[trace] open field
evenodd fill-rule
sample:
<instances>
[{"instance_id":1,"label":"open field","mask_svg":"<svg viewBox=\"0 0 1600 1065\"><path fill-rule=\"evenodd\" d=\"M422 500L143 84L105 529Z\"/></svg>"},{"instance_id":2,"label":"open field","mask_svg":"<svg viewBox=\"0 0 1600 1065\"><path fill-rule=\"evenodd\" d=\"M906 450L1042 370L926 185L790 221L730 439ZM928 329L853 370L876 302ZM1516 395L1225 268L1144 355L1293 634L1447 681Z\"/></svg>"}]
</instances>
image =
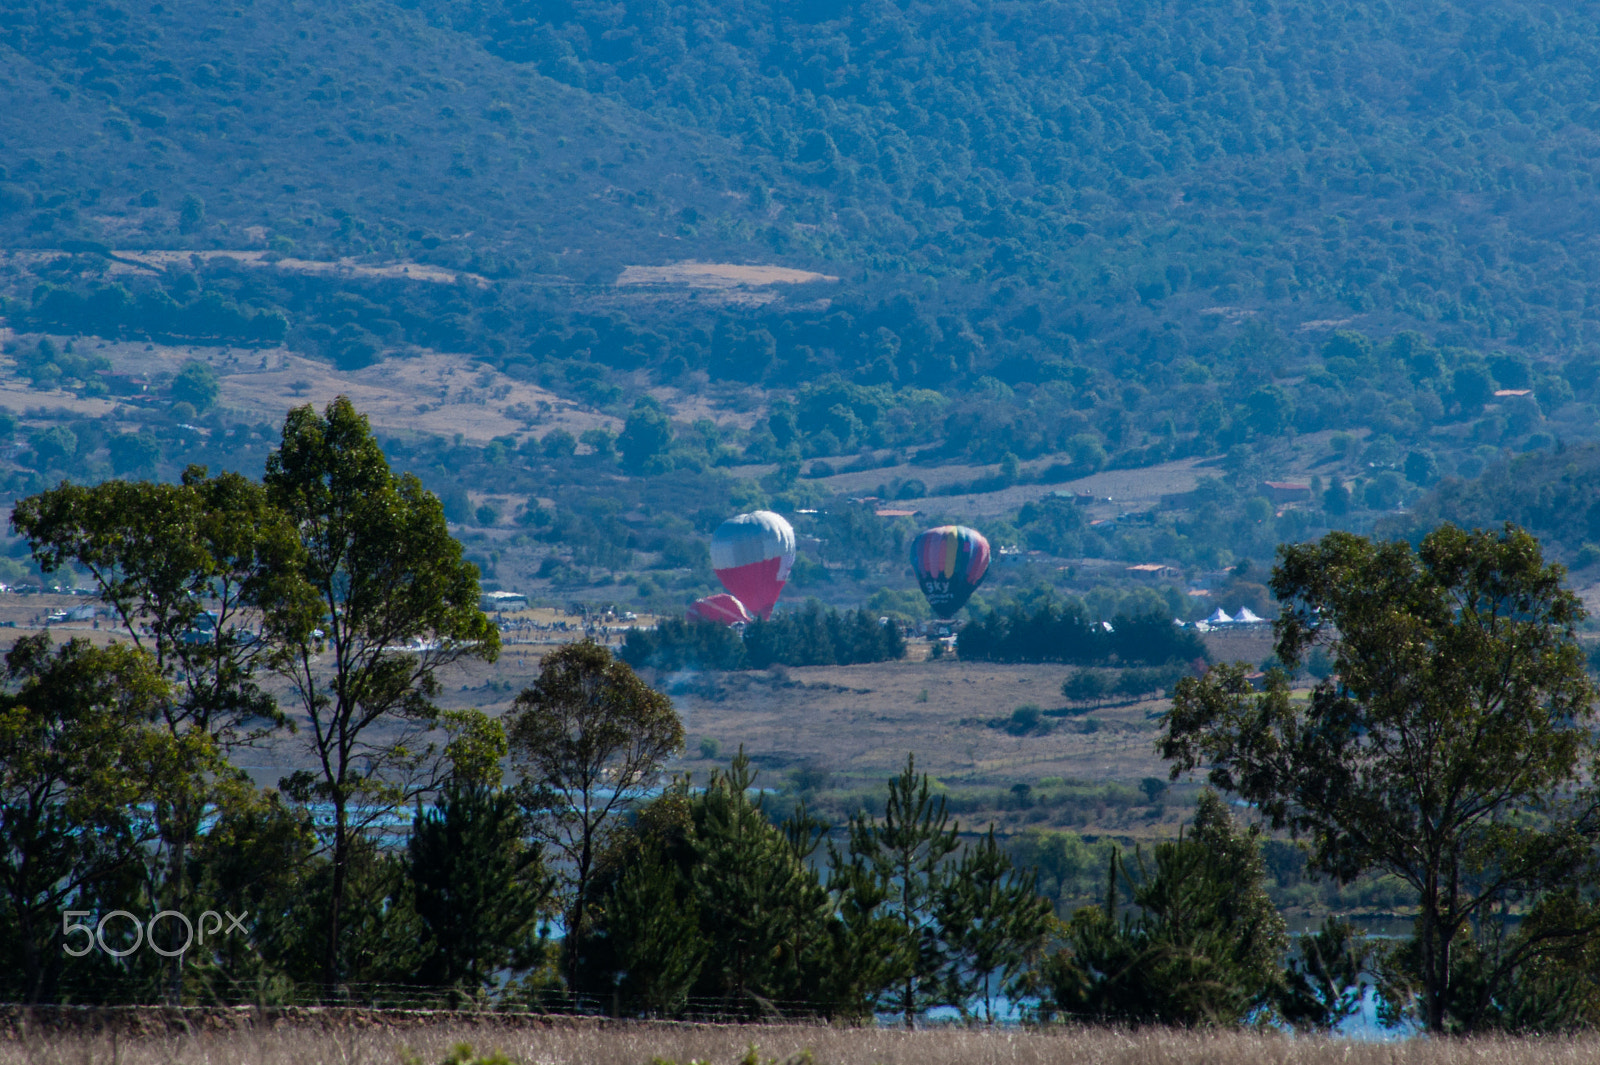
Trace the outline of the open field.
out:
<instances>
[{"instance_id":1,"label":"open field","mask_svg":"<svg viewBox=\"0 0 1600 1065\"><path fill-rule=\"evenodd\" d=\"M1132 1032L1067 1027L1044 1030L951 1028L916 1031L789 1026L729 1026L608 1023L550 1027L531 1017L527 1026L452 1024L400 1028L384 1026L320 1031L279 1027L227 1032L114 1038L110 1035L35 1035L0 1044L0 1065L94 1065L101 1062L122 1065L323 1065L392 1065L405 1059L432 1065L445 1059L455 1045L468 1042L484 1054L498 1049L519 1065L645 1065L657 1060L735 1065L755 1046L762 1061L811 1061L818 1065L1232 1065L1568 1065L1600 1059L1600 1041L1595 1038L1424 1040L1382 1043L1258 1034L1150 1029Z\"/></svg>"},{"instance_id":2,"label":"open field","mask_svg":"<svg viewBox=\"0 0 1600 1065\"><path fill-rule=\"evenodd\" d=\"M1060 665L1015 665L941 660L795 668L662 679L683 714L692 743L710 736L729 752L740 746L770 775L813 761L833 773L857 779L885 779L903 766L907 753L915 753L919 766L951 786L1006 785L1054 776L1090 780L1136 781L1161 770L1153 749L1157 701L1115 706L1057 720L1049 734L1016 736L986 723L1028 703L1049 710L1063 705L1059 687L1071 669Z\"/></svg>"},{"instance_id":3,"label":"open field","mask_svg":"<svg viewBox=\"0 0 1600 1065\"><path fill-rule=\"evenodd\" d=\"M1071 714L1044 717L1045 728L1017 736L997 723L1025 704L1047 711L1068 708L1059 688L1073 667L1060 664L1009 664L926 659L927 644L913 641L907 659L898 662L707 673L646 674L646 679L671 694L687 728L688 748L666 768L703 780L742 747L761 774L761 786L782 787L795 769L824 774L831 786L876 788L915 755L918 767L951 788L1003 791L1021 783L1038 788L1042 782L1137 785L1144 777L1166 777L1166 767L1153 749L1164 698L1070 708ZM448 708L478 707L496 717L508 710L516 694L536 679L543 654L582 633L579 620L544 608L511 614L543 628L508 633L498 662L463 661L442 670L439 703ZM0 650L17 636L41 628L49 612L92 603L87 597L60 595L0 595ZM1080 828L1132 835L1171 835L1187 812L1187 803L1174 803L1158 815L1144 810L1102 810ZM259 784L270 785L304 763L303 741L286 735L249 755L247 768ZM1270 650L1270 631L1207 634L1214 659L1260 661ZM50 626L57 641L82 636L101 644L117 638L108 620L59 623ZM1007 812L1005 829L1046 823L1047 809ZM603 630L610 646L619 648L624 623ZM295 717L287 689L277 694ZM702 741L712 741L713 757L705 755Z\"/></svg>"},{"instance_id":4,"label":"open field","mask_svg":"<svg viewBox=\"0 0 1600 1065\"><path fill-rule=\"evenodd\" d=\"M590 428L621 429L621 420L585 408L536 385L473 365L468 356L421 350L361 370L341 371L324 361L305 358L285 350L77 338L81 350L109 359L114 373L148 378L157 383L169 378L191 360L209 363L217 374L221 388L218 404L235 418L277 425L291 407L312 403L320 408L339 394L348 395L379 432L410 435L419 432L445 436L459 435L481 446L497 436L541 435L559 427L577 435ZM12 372L0 373L0 405L18 415L44 408L72 416L113 417L121 402L115 398L82 398L62 389L34 389ZM16 338L12 331L0 328L0 344ZM9 359L0 362L7 372Z\"/></svg>"}]
</instances>

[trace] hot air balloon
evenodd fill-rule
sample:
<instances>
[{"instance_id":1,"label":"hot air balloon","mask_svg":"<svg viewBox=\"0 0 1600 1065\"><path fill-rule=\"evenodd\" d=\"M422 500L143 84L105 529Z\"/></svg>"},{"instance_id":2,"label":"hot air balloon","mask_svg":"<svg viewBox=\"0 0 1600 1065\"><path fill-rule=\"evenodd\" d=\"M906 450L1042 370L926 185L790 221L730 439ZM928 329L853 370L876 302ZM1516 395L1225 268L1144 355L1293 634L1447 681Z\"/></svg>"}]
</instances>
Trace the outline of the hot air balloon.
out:
<instances>
[{"instance_id":1,"label":"hot air balloon","mask_svg":"<svg viewBox=\"0 0 1600 1065\"><path fill-rule=\"evenodd\" d=\"M922 590L935 614L942 618L952 617L966 602L985 577L990 558L990 548L986 539L976 530L963 526L942 526L926 530L917 536L911 547L911 562Z\"/></svg>"},{"instance_id":2,"label":"hot air balloon","mask_svg":"<svg viewBox=\"0 0 1600 1065\"><path fill-rule=\"evenodd\" d=\"M686 610L686 620L706 622L730 626L752 622L755 618L738 598L726 593L722 593L695 600Z\"/></svg>"},{"instance_id":3,"label":"hot air balloon","mask_svg":"<svg viewBox=\"0 0 1600 1065\"><path fill-rule=\"evenodd\" d=\"M795 557L795 535L790 523L779 515L769 511L757 511L739 515L722 523L713 535L710 547L712 565L724 587L737 598L753 613L764 619L769 617L786 581Z\"/></svg>"}]
</instances>

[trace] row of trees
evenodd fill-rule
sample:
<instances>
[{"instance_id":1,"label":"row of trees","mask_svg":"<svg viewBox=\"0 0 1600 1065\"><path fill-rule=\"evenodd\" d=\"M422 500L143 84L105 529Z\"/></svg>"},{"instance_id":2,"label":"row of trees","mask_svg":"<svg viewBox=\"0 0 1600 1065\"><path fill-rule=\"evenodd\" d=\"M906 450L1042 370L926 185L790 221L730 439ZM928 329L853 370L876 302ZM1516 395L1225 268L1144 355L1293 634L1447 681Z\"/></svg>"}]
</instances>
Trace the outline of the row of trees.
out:
<instances>
[{"instance_id":1,"label":"row of trees","mask_svg":"<svg viewBox=\"0 0 1600 1065\"><path fill-rule=\"evenodd\" d=\"M741 631L705 622L665 619L652 630L630 629L620 654L623 659L635 667L672 671L687 669L763 669L773 665L802 666L863 663L896 660L904 656L905 642L896 623L881 623L877 615L864 608L843 612L827 608L813 599L798 611L752 622Z\"/></svg>"},{"instance_id":2,"label":"row of trees","mask_svg":"<svg viewBox=\"0 0 1600 1065\"><path fill-rule=\"evenodd\" d=\"M181 302L162 287L147 288L136 295L120 283L103 285L85 292L44 284L34 293L32 307L21 316L33 329L113 337L130 336L167 339L205 339L223 343L270 346L282 343L288 332L288 322L282 311L243 308L216 291L190 292L188 302Z\"/></svg>"},{"instance_id":3,"label":"row of trees","mask_svg":"<svg viewBox=\"0 0 1600 1065\"><path fill-rule=\"evenodd\" d=\"M1094 622L1076 600L1065 604L1052 598L1038 603L1030 613L1021 603L1006 611L991 611L971 621L959 634L959 652L964 659L1010 662L1062 662L1087 665L1114 661L1125 664L1163 665L1173 661L1183 662L1208 661L1209 653L1194 631L1177 627L1168 613L1154 612L1133 616L1119 615L1109 623Z\"/></svg>"}]
</instances>

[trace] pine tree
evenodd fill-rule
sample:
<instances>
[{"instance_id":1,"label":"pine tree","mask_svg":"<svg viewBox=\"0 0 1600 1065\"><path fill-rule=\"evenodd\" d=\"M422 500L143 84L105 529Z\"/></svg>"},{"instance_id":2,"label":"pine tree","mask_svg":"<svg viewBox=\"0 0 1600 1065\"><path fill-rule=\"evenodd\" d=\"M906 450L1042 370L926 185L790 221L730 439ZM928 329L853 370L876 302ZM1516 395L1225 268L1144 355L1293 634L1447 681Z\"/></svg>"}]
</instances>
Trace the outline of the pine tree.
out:
<instances>
[{"instance_id":1,"label":"pine tree","mask_svg":"<svg viewBox=\"0 0 1600 1065\"><path fill-rule=\"evenodd\" d=\"M816 874L803 863L788 837L768 821L760 799L749 798L756 778L742 749L726 773L715 773L695 810L695 886L701 914L701 927L710 948L701 981L744 1016L781 1014L783 997L800 993L799 964L791 945L817 939L829 909L829 899Z\"/></svg>"},{"instance_id":2,"label":"pine tree","mask_svg":"<svg viewBox=\"0 0 1600 1065\"><path fill-rule=\"evenodd\" d=\"M1018 871L1009 856L997 845L992 824L984 839L967 850L945 884L938 908L938 923L946 945L948 998L966 1013L966 1002L981 998L985 1023L994 1024L994 994L998 984L1013 994L1021 988L1019 982L1044 946L1045 938L1055 922L1050 902L1037 894L1037 871Z\"/></svg>"},{"instance_id":3,"label":"pine tree","mask_svg":"<svg viewBox=\"0 0 1600 1065\"><path fill-rule=\"evenodd\" d=\"M1285 947L1284 923L1265 892L1265 867L1254 832L1240 830L1215 792L1203 794L1192 831L1185 838L1155 847L1153 870L1138 856L1138 876L1113 855L1105 906L1080 909L1068 924L1068 948L1046 960L1042 975L1051 992L1047 1010L1112 1022L1193 1025L1237 1025L1276 1001L1283 976L1277 964ZM1118 921L1116 915L1119 881L1133 905Z\"/></svg>"},{"instance_id":4,"label":"pine tree","mask_svg":"<svg viewBox=\"0 0 1600 1065\"><path fill-rule=\"evenodd\" d=\"M898 963L893 984L882 996L882 1004L902 1015L908 1027L914 1027L916 1016L934 1006L944 1004L948 998L942 978L946 965L937 912L950 872L947 859L959 846L959 825L951 823L943 796L934 796L929 776L915 772L914 756L909 756L904 771L889 782L889 794L883 820L873 825L863 821L852 824L851 851L884 884L885 905L899 927Z\"/></svg>"},{"instance_id":5,"label":"pine tree","mask_svg":"<svg viewBox=\"0 0 1600 1065\"><path fill-rule=\"evenodd\" d=\"M537 961L535 929L554 892L554 879L545 871L541 847L525 843L525 819L513 793L480 785L452 784L440 796L434 809L417 814L408 846L406 868L416 911L426 927L431 951L417 974L423 983L462 987L475 991L489 984L495 971L510 964L521 969Z\"/></svg>"}]
</instances>

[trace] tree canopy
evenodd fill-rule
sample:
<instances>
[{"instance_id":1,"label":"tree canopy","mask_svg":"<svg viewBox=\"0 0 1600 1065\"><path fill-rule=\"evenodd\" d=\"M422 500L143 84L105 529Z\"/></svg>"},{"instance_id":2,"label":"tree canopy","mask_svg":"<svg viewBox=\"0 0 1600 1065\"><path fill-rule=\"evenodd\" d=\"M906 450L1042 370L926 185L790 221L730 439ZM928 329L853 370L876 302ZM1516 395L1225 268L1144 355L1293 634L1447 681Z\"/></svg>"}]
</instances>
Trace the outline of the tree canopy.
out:
<instances>
[{"instance_id":1,"label":"tree canopy","mask_svg":"<svg viewBox=\"0 0 1600 1065\"><path fill-rule=\"evenodd\" d=\"M1562 567L1544 562L1537 540L1516 527L1468 532L1445 524L1415 547L1343 534L1281 549L1271 586L1285 608L1275 627L1277 657L1291 666L1321 644L1335 669L1303 702L1290 697L1286 673L1274 671L1265 692L1253 691L1243 666L1224 666L1179 682L1160 745L1174 776L1204 768L1211 783L1256 805L1273 825L1308 835L1315 865L1345 880L1373 867L1394 874L1414 891L1418 907L1416 972L1426 1025L1436 1031L1483 1022L1497 989L1558 938L1549 932L1508 939L1489 961L1472 1000L1462 1000L1455 971L1459 945L1494 908L1564 890L1589 870L1600 834L1600 798L1587 777L1597 750L1591 727L1595 692L1574 634L1584 612L1575 595L1562 587ZM1577 922L1564 935L1581 938L1595 933L1593 922Z\"/></svg>"}]
</instances>

